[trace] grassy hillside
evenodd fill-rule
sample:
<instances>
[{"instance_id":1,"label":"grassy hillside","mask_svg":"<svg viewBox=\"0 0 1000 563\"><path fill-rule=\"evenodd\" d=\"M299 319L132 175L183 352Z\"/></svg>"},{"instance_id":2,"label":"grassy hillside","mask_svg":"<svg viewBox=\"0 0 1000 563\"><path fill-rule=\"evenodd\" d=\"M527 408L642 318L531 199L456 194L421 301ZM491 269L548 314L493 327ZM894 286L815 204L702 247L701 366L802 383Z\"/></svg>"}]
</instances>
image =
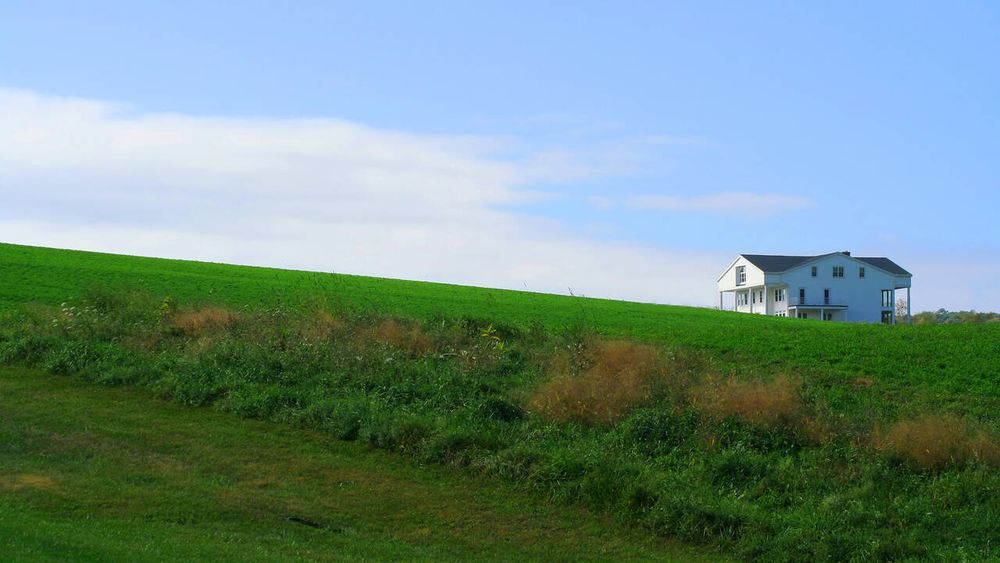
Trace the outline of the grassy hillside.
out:
<instances>
[{"instance_id":1,"label":"grassy hillside","mask_svg":"<svg viewBox=\"0 0 1000 563\"><path fill-rule=\"evenodd\" d=\"M614 514L655 535L714 545L742 559L788 560L821 559L988 558L999 553L1000 463L997 326L861 326L758 317L706 310L419 283L27 248L0 245L0 296L7 312L0 336L0 363L29 366L113 385L130 384L175 401L308 428L429 463L441 464L554 501Z\"/></svg>"},{"instance_id":2,"label":"grassy hillside","mask_svg":"<svg viewBox=\"0 0 1000 563\"><path fill-rule=\"evenodd\" d=\"M997 384L1000 324L948 326L859 326L761 317L695 308L658 305L366 277L125 256L0 244L0 311L33 301L53 305L79 298L86 290L96 286L128 287L185 303L207 302L233 307L263 307L281 305L296 308L319 303L340 310L372 311L418 318L475 317L525 328L537 324L556 331L583 325L609 336L621 336L709 351L717 368L750 374L792 370L840 380L871 379L906 398L917 388L950 395L959 403L963 394L992 399L982 416L1000 410L1000 388Z\"/></svg>"},{"instance_id":3,"label":"grassy hillside","mask_svg":"<svg viewBox=\"0 0 1000 563\"><path fill-rule=\"evenodd\" d=\"M108 389L37 372L0 368L0 553L5 561L272 560L330 559L401 560L561 560L641 558L694 560L704 556L573 508L545 506L523 494L437 468L421 466L317 433L249 421L207 410L178 407L129 389ZM289 521L297 517L314 525Z\"/></svg>"}]
</instances>

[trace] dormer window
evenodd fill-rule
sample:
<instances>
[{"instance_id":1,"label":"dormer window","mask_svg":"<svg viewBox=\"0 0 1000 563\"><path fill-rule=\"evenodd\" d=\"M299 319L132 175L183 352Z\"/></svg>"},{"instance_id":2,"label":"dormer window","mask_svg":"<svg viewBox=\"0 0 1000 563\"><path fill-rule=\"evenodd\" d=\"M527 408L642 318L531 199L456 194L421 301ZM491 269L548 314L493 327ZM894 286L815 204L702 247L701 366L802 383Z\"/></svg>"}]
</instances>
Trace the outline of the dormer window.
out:
<instances>
[{"instance_id":1,"label":"dormer window","mask_svg":"<svg viewBox=\"0 0 1000 563\"><path fill-rule=\"evenodd\" d=\"M746 266L737 266L735 271L736 279L736 285L741 286L746 284Z\"/></svg>"}]
</instances>

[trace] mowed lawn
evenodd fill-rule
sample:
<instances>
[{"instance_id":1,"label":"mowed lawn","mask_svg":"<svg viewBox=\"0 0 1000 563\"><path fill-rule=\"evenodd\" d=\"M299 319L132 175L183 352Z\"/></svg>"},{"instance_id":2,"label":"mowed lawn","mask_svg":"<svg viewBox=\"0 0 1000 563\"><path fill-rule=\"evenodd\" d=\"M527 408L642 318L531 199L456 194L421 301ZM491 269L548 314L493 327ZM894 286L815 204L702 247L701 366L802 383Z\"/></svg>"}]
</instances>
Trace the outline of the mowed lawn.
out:
<instances>
[{"instance_id":1,"label":"mowed lawn","mask_svg":"<svg viewBox=\"0 0 1000 563\"><path fill-rule=\"evenodd\" d=\"M244 419L206 409L192 409L156 400L135 389L102 387L73 379L20 369L0 368L0 560L293 560L297 559L514 560L584 560L589 559L718 560L720 556L671 543L571 506L558 506L442 467L428 467L354 443L338 441L319 433Z\"/></svg>"}]
</instances>

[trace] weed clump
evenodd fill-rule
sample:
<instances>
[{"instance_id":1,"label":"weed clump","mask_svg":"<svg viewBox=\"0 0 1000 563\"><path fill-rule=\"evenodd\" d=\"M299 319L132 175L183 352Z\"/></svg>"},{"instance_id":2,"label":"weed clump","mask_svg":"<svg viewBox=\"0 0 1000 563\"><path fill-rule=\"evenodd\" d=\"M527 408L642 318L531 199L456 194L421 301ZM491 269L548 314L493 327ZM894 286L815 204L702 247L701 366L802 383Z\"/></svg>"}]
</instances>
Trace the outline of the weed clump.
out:
<instances>
[{"instance_id":1,"label":"weed clump","mask_svg":"<svg viewBox=\"0 0 1000 563\"><path fill-rule=\"evenodd\" d=\"M403 350L409 353L411 357L418 357L426 354L432 349L432 343L430 338L419 324L413 323L409 324L393 319L387 319L380 322L373 331L373 339L382 344Z\"/></svg>"},{"instance_id":2,"label":"weed clump","mask_svg":"<svg viewBox=\"0 0 1000 563\"><path fill-rule=\"evenodd\" d=\"M902 460L919 469L927 471L939 470L952 465L960 465L976 461L995 467L1000 466L1000 446L995 438L984 430L957 417L949 415L925 415L916 418L898 421L887 430L875 432L873 442L877 450Z\"/></svg>"},{"instance_id":3,"label":"weed clump","mask_svg":"<svg viewBox=\"0 0 1000 563\"><path fill-rule=\"evenodd\" d=\"M665 372L665 364L661 355L654 346L618 340L597 343L586 367L578 374L560 373L539 388L530 399L530 410L548 420L560 422L574 421L589 424L609 424L619 420L632 409L652 401L658 377Z\"/></svg>"},{"instance_id":4,"label":"weed clump","mask_svg":"<svg viewBox=\"0 0 1000 563\"><path fill-rule=\"evenodd\" d=\"M770 381L740 381L733 379L724 379L710 378L692 390L692 403L701 410L717 418L735 417L751 424L768 428L791 427L799 424L804 420L806 410L799 393L801 384L797 379L787 376L781 375Z\"/></svg>"},{"instance_id":5,"label":"weed clump","mask_svg":"<svg viewBox=\"0 0 1000 563\"><path fill-rule=\"evenodd\" d=\"M182 334L192 336L200 335L210 331L233 328L242 317L237 312L215 306L208 306L203 308L180 311L171 314L169 320L169 327Z\"/></svg>"}]
</instances>

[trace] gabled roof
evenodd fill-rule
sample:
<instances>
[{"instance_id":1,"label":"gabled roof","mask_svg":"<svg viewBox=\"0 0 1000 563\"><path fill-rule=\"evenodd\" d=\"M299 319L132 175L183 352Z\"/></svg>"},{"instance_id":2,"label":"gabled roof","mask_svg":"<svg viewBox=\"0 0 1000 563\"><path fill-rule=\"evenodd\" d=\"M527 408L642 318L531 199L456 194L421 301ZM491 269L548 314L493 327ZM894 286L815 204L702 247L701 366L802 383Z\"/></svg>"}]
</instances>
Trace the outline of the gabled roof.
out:
<instances>
[{"instance_id":1,"label":"gabled roof","mask_svg":"<svg viewBox=\"0 0 1000 563\"><path fill-rule=\"evenodd\" d=\"M855 257L856 259L867 263L875 267L896 275L911 276L913 275L901 267L888 258L882 257Z\"/></svg>"},{"instance_id":2,"label":"gabled roof","mask_svg":"<svg viewBox=\"0 0 1000 563\"><path fill-rule=\"evenodd\" d=\"M904 276L913 276L910 273L886 257L857 257L841 252L832 253L814 256L759 255L753 254L741 254L752 264L766 273L781 273L816 259L835 254L842 254L846 256L863 262L892 274Z\"/></svg>"},{"instance_id":3,"label":"gabled roof","mask_svg":"<svg viewBox=\"0 0 1000 563\"><path fill-rule=\"evenodd\" d=\"M768 255L742 254L742 256L765 273L777 273L786 271L798 265L817 257L814 256L800 256Z\"/></svg>"}]
</instances>

